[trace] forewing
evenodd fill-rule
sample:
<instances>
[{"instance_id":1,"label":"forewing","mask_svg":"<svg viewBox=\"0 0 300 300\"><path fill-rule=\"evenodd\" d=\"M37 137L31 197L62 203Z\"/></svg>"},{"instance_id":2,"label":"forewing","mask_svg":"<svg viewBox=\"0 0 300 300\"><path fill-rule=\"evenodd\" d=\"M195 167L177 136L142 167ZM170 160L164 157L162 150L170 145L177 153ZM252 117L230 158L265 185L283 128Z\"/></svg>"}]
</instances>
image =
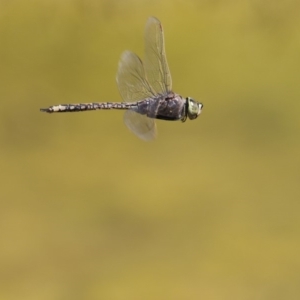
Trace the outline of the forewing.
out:
<instances>
[{"instance_id":1,"label":"forewing","mask_svg":"<svg viewBox=\"0 0 300 300\"><path fill-rule=\"evenodd\" d=\"M156 93L163 94L167 94L172 88L172 81L165 53L164 36L162 25L159 20L154 17L150 17L147 21L145 31L145 57L144 62L147 78L150 84Z\"/></svg>"},{"instance_id":2,"label":"forewing","mask_svg":"<svg viewBox=\"0 0 300 300\"><path fill-rule=\"evenodd\" d=\"M149 141L155 139L157 131L156 130L156 124L154 119L150 118L149 119L146 115L142 115L130 110L129 110L125 112L124 117L124 121L127 127L137 136L141 139L145 141Z\"/></svg>"},{"instance_id":3,"label":"forewing","mask_svg":"<svg viewBox=\"0 0 300 300\"><path fill-rule=\"evenodd\" d=\"M119 91L122 97L125 102L132 102L142 100L146 98L154 96L154 91L152 91L151 87L146 79L144 67L139 57L134 53L129 51L125 51L121 56L118 67L118 70L116 78Z\"/></svg>"}]
</instances>

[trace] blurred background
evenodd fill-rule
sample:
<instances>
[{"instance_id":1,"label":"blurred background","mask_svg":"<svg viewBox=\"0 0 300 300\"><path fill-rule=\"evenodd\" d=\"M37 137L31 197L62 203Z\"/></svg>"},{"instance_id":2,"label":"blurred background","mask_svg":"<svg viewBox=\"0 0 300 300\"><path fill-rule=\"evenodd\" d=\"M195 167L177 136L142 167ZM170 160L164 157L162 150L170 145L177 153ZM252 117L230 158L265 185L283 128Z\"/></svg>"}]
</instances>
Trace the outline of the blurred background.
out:
<instances>
[{"instance_id":1,"label":"blurred background","mask_svg":"<svg viewBox=\"0 0 300 300\"><path fill-rule=\"evenodd\" d=\"M70 0L66 1L52 0L0 1L0 245L0 298L9 300L22 299L108 299L112 300L135 299L240 299L300 299L300 294L300 155L300 100L300 3L296 0L278 1L206 1ZM144 44L143 32L147 18L153 15L161 20L165 31L167 57L172 75L174 90L184 96L190 96L204 103L203 113L196 121L183 123L158 121L158 139L147 144L135 137L123 123L123 113L118 111L102 111L73 114L41 114L39 108L62 103L98 101L121 101L115 81L119 57L124 50L132 50L143 58Z\"/></svg>"}]
</instances>

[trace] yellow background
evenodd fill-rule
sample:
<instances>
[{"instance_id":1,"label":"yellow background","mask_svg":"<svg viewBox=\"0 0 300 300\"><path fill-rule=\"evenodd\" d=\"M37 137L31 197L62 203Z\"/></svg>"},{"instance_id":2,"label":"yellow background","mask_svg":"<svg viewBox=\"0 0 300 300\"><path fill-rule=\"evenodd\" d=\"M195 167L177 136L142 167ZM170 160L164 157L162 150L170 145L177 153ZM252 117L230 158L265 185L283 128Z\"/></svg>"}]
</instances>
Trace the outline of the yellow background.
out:
<instances>
[{"instance_id":1,"label":"yellow background","mask_svg":"<svg viewBox=\"0 0 300 300\"><path fill-rule=\"evenodd\" d=\"M14 300L75 299L143 300L254 299L300 299L300 120L300 5L298 0L278 1L194 1L48 0L8 1L0 0L0 295L0 299ZM50 115L39 112L39 108L55 104L97 101L121 101L115 81L118 60L123 50L131 50L143 57L145 22L151 14L161 20L165 31L167 57L172 75L174 90L184 96L190 96L204 103L203 113L197 120L184 123L158 121L158 139L150 143L143 142L130 133L123 123L121 111L106 111Z\"/></svg>"}]
</instances>

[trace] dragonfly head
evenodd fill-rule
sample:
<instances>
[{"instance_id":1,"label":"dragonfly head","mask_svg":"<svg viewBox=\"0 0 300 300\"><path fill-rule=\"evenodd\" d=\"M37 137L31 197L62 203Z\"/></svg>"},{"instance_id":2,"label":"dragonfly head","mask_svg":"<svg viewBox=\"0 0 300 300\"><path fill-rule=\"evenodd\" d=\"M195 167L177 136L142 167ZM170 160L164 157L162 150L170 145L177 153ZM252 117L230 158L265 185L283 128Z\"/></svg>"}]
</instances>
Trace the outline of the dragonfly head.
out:
<instances>
[{"instance_id":1,"label":"dragonfly head","mask_svg":"<svg viewBox=\"0 0 300 300\"><path fill-rule=\"evenodd\" d=\"M191 121L197 118L201 112L203 107L203 104L198 102L193 99L189 97L186 98L187 111L187 115Z\"/></svg>"}]
</instances>

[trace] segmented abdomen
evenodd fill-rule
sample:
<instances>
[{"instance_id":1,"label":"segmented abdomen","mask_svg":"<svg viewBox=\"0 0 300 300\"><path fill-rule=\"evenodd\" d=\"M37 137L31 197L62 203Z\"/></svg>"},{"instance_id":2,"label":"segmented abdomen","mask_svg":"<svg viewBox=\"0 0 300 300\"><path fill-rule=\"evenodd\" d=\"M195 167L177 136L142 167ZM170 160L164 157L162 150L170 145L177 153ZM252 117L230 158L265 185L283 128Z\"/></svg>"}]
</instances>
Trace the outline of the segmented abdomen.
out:
<instances>
[{"instance_id":1,"label":"segmented abdomen","mask_svg":"<svg viewBox=\"0 0 300 300\"><path fill-rule=\"evenodd\" d=\"M131 109L137 106L136 105L135 103L115 102L104 102L102 103L89 103L69 104L62 104L50 107L45 109L41 109L41 111L49 113L60 112L77 112L90 110L107 109L120 109L122 110Z\"/></svg>"}]
</instances>

